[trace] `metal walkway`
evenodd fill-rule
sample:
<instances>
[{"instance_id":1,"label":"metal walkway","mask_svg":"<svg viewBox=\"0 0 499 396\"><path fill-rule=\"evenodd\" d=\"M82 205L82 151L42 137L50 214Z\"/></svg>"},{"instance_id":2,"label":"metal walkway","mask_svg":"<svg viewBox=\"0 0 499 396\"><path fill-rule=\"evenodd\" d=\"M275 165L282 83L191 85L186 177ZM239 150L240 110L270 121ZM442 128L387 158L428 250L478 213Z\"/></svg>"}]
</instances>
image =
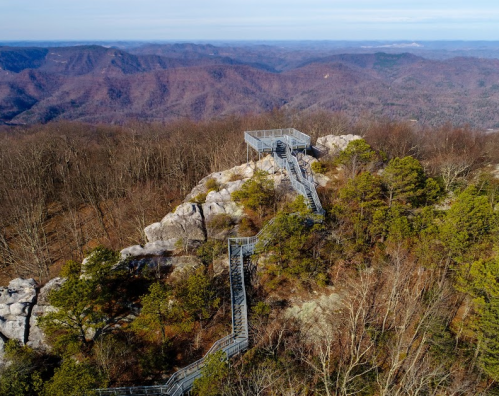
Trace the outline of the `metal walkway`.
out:
<instances>
[{"instance_id":1,"label":"metal walkway","mask_svg":"<svg viewBox=\"0 0 499 396\"><path fill-rule=\"evenodd\" d=\"M254 253L256 243L260 241L265 230L265 226L255 237L228 238L229 271L231 294L232 318L232 333L216 342L203 358L179 370L171 376L165 385L100 389L94 391L99 395L113 395L117 396L132 395L158 395L179 396L191 391L195 379L201 376L201 370L205 363L207 356L218 351L223 350L228 359L246 350L249 344L249 330L247 310L247 303L244 278L245 270L248 270L251 263L251 257ZM260 152L271 152L278 167L286 171L294 189L305 197L308 205L315 214L323 215L324 211L319 200L311 173L306 164L300 165L298 158L298 149L307 149L310 145L310 137L293 129L282 129L278 130L245 132L245 141ZM273 224L272 219L266 226Z\"/></svg>"}]
</instances>

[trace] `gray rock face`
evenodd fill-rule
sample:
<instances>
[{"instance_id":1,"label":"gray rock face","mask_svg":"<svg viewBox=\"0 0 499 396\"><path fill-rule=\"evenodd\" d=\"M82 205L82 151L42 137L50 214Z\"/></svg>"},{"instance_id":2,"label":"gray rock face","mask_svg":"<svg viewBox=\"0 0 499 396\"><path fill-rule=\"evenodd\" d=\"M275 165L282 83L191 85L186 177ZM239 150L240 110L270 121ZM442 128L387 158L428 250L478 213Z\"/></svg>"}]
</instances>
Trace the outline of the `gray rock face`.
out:
<instances>
[{"instance_id":1,"label":"gray rock face","mask_svg":"<svg viewBox=\"0 0 499 396\"><path fill-rule=\"evenodd\" d=\"M16 339L24 343L26 342L29 329L29 318L33 306L36 301L37 295L37 282L33 279L23 279L19 278L11 281L8 286L0 288L0 332L5 337L9 339Z\"/></svg>"},{"instance_id":2,"label":"gray rock face","mask_svg":"<svg viewBox=\"0 0 499 396\"><path fill-rule=\"evenodd\" d=\"M349 134L347 135L329 135L321 137L317 139L317 144L320 148L325 150L329 155L335 155L346 148L350 142L355 140L362 139L362 137L358 135Z\"/></svg>"},{"instance_id":3,"label":"gray rock face","mask_svg":"<svg viewBox=\"0 0 499 396\"><path fill-rule=\"evenodd\" d=\"M325 175L318 173L314 172L311 167L311 166L314 162L318 162L319 161L315 158L311 156L307 155L303 155L301 156L300 157L300 165L302 165L303 164L305 168L310 170L312 173L315 181L319 186L323 187L327 185L330 181L331 179Z\"/></svg>"},{"instance_id":4,"label":"gray rock face","mask_svg":"<svg viewBox=\"0 0 499 396\"><path fill-rule=\"evenodd\" d=\"M239 190L244 183L247 179L231 181L224 184L222 188L219 189L219 191L212 191L207 194L206 199L206 203L230 202L232 202L231 194L236 191Z\"/></svg>"},{"instance_id":5,"label":"gray rock face","mask_svg":"<svg viewBox=\"0 0 499 396\"><path fill-rule=\"evenodd\" d=\"M45 339L45 335L37 323L38 318L49 312L51 312L55 309L49 303L48 298L50 291L59 289L65 281L65 279L57 277L49 281L45 286L41 288L38 296L37 303L32 310L29 324L30 326L29 335L27 345L34 348L46 350L49 348Z\"/></svg>"},{"instance_id":6,"label":"gray rock face","mask_svg":"<svg viewBox=\"0 0 499 396\"><path fill-rule=\"evenodd\" d=\"M220 172L215 172L207 176L200 181L185 198L184 202L188 202L201 193L206 193L206 182L211 179L214 179L221 188L220 192L210 192L206 198L206 202L230 201L230 195L233 191L237 190L244 181L253 176L256 169L265 171L270 174L274 174L276 169L273 158L271 156L267 156L256 162L252 161Z\"/></svg>"},{"instance_id":7,"label":"gray rock face","mask_svg":"<svg viewBox=\"0 0 499 396\"><path fill-rule=\"evenodd\" d=\"M0 367L4 364L3 360L5 348L5 344L2 338L0 338Z\"/></svg>"},{"instance_id":8,"label":"gray rock face","mask_svg":"<svg viewBox=\"0 0 499 396\"><path fill-rule=\"evenodd\" d=\"M307 338L313 342L322 338L335 326L334 321L330 320L332 314L337 311L343 308L342 297L338 293L333 293L329 295L323 294L311 299L307 301L301 301L286 309L285 314L288 318L294 318L307 336Z\"/></svg>"},{"instance_id":9,"label":"gray rock face","mask_svg":"<svg viewBox=\"0 0 499 396\"><path fill-rule=\"evenodd\" d=\"M205 241L204 222L200 207L194 203L187 202L178 206L174 212L167 215L160 222L151 224L144 230L147 237L150 242L161 241L166 241L180 238L191 241Z\"/></svg>"},{"instance_id":10,"label":"gray rock face","mask_svg":"<svg viewBox=\"0 0 499 396\"><path fill-rule=\"evenodd\" d=\"M194 270L202 265L201 261L198 257L194 256L180 256L178 257L172 257L168 258L166 263L173 268L171 275L170 273L170 278L175 280L181 278L185 274L189 272Z\"/></svg>"},{"instance_id":11,"label":"gray rock face","mask_svg":"<svg viewBox=\"0 0 499 396\"><path fill-rule=\"evenodd\" d=\"M161 256L168 252L171 252L175 250L175 244L178 238L173 238L165 241L161 240L147 243L143 246L139 245L135 245L128 247L124 249L120 252L122 259L130 257L149 256Z\"/></svg>"},{"instance_id":12,"label":"gray rock face","mask_svg":"<svg viewBox=\"0 0 499 396\"><path fill-rule=\"evenodd\" d=\"M256 168L274 174L276 170L273 158L267 155L259 161L241 165L221 172L215 172L202 179L199 183L186 197L183 204L179 205L174 212L168 214L159 222L149 225L144 231L149 242L144 246L131 246L121 251L122 257L132 257L163 254L167 251L174 251L177 240L181 239L189 245L195 245L204 241L207 236L214 237L220 233L209 230L206 226L216 215L225 214L236 220L240 219L244 214L241 206L232 201L231 194L240 188L244 182L254 175ZM211 179L215 180L220 187L218 191L207 191L206 182ZM206 194L206 201L200 205L191 201L200 194ZM279 175L274 175L276 187L283 178Z\"/></svg>"},{"instance_id":13,"label":"gray rock face","mask_svg":"<svg viewBox=\"0 0 499 396\"><path fill-rule=\"evenodd\" d=\"M216 259L213 263L213 271L216 276L217 276L221 275L224 271L228 271L230 266L228 257L226 255Z\"/></svg>"}]
</instances>

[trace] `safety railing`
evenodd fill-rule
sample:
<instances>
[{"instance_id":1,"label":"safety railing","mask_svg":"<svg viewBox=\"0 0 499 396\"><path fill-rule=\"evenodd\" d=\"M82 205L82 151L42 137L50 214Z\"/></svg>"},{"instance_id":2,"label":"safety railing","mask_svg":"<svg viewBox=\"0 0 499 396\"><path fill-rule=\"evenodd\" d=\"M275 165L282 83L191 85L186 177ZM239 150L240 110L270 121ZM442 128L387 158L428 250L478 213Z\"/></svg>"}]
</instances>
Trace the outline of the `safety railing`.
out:
<instances>
[{"instance_id":1,"label":"safety railing","mask_svg":"<svg viewBox=\"0 0 499 396\"><path fill-rule=\"evenodd\" d=\"M272 149L272 141L270 142L263 141L257 138L252 136L245 132L245 141L252 147L256 150L260 152L267 151L271 151Z\"/></svg>"},{"instance_id":2,"label":"safety railing","mask_svg":"<svg viewBox=\"0 0 499 396\"><path fill-rule=\"evenodd\" d=\"M310 179L303 174L302 169L297 158L293 153L290 147L286 144L285 153L286 159L282 158L275 152L273 154L274 160L279 167L286 170L289 176L293 188L308 200L308 193L310 193L317 213L321 215L325 214L316 190L315 182L308 180ZM293 176L293 172L291 170L291 164L295 168L296 178Z\"/></svg>"},{"instance_id":3,"label":"safety railing","mask_svg":"<svg viewBox=\"0 0 499 396\"><path fill-rule=\"evenodd\" d=\"M155 395L162 394L170 396L179 396L190 391L196 378L200 377L207 357L221 350L225 352L225 358L229 359L247 349L249 345L247 311L247 303L244 279L244 259L254 253L258 242L264 246L270 241L266 234L267 228L274 223L275 217L263 227L257 235L250 237L228 238L229 256L229 271L231 290L232 322L232 333L215 342L205 355L197 361L179 370L171 376L166 384L162 385L100 389L93 390L100 396L143 395ZM245 140L257 150L270 147L276 164L287 171L293 188L308 199L310 193L317 213L323 214L323 210L315 188L315 183L304 175L297 159L292 150L298 144L310 145L310 137L292 128L284 129L245 132ZM278 138L286 145L285 158L281 158L276 152L278 140L273 141L269 144L260 140L262 138ZM291 166L295 168L296 178L291 170ZM237 272L237 277L232 273L233 269ZM239 312L234 309L237 305ZM235 261L236 267L232 268ZM238 320L242 327L238 326Z\"/></svg>"},{"instance_id":4,"label":"safety railing","mask_svg":"<svg viewBox=\"0 0 499 396\"><path fill-rule=\"evenodd\" d=\"M299 131L294 128L282 128L284 129L260 130L247 131L244 133L260 139L263 138L271 138L278 137L291 136L304 143L308 143L310 145L311 140L310 136L307 135Z\"/></svg>"},{"instance_id":5,"label":"safety railing","mask_svg":"<svg viewBox=\"0 0 499 396\"><path fill-rule=\"evenodd\" d=\"M244 139L248 144L259 152L268 151L272 151L273 144L277 139L281 140L294 149L300 148L307 149L311 146L311 138L307 135L293 128L288 128L284 129L263 130L249 131L244 132Z\"/></svg>"},{"instance_id":6,"label":"safety railing","mask_svg":"<svg viewBox=\"0 0 499 396\"><path fill-rule=\"evenodd\" d=\"M143 395L164 394L170 396L180 396L191 389L196 378L200 377L202 373L202 369L208 356L217 352L223 350L227 359L247 349L249 344L245 285L244 284L243 251L242 247L246 244L235 244L229 238L229 261L231 266L233 258L237 258L236 269L240 280L235 280L232 274L233 268L229 268L229 272L231 284L231 300L232 310L233 332L229 335L215 342L207 352L204 357L189 365L179 370L171 376L166 384L153 386L99 389L94 390L99 396L112 395L118 396L125 395ZM235 332L237 319L241 320L243 327L243 332ZM236 304L241 308L240 318L236 318L234 307ZM245 238L254 246L257 236L250 238ZM234 251L230 246L239 246L240 250ZM236 303L239 299L243 303ZM236 255L240 257L233 257Z\"/></svg>"},{"instance_id":7,"label":"safety railing","mask_svg":"<svg viewBox=\"0 0 499 396\"><path fill-rule=\"evenodd\" d=\"M241 282L240 288L235 289L234 291L237 291L239 295L234 297L243 302L239 304L240 310L239 318L235 318L234 309L232 313L233 319L238 319L241 321L243 326L243 333L238 334L239 337L247 340L249 332L248 327L247 302L245 286L244 281L244 252L241 247L239 254L239 262L237 268ZM233 300L233 307L237 302ZM235 326L234 321L233 323L233 329Z\"/></svg>"}]
</instances>

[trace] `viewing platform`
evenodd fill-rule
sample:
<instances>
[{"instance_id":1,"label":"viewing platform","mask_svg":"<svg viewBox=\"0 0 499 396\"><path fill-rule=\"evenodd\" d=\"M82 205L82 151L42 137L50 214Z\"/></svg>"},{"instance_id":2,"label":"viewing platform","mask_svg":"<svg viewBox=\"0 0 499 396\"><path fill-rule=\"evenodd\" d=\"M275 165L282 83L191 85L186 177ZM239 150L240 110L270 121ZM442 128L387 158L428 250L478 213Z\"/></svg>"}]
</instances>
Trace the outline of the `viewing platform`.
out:
<instances>
[{"instance_id":1,"label":"viewing platform","mask_svg":"<svg viewBox=\"0 0 499 396\"><path fill-rule=\"evenodd\" d=\"M308 150L311 145L311 140L309 136L293 128L288 128L284 129L262 130L244 132L244 136L245 142L259 153L270 153L276 151L277 143L280 141L288 146L293 150L302 149Z\"/></svg>"}]
</instances>

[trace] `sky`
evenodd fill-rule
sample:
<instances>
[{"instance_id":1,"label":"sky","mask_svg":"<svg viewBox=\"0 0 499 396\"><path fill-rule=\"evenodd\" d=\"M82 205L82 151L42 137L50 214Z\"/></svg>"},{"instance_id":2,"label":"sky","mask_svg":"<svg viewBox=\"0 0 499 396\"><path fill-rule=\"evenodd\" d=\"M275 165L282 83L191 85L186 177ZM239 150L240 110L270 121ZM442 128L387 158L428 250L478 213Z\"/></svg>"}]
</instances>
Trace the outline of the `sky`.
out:
<instances>
[{"instance_id":1,"label":"sky","mask_svg":"<svg viewBox=\"0 0 499 396\"><path fill-rule=\"evenodd\" d=\"M499 2L495 0L423 0L415 1L405 0L180 0L0 0L0 41L30 40L162 40L175 41L194 40L270 40L499 40Z\"/></svg>"}]
</instances>

